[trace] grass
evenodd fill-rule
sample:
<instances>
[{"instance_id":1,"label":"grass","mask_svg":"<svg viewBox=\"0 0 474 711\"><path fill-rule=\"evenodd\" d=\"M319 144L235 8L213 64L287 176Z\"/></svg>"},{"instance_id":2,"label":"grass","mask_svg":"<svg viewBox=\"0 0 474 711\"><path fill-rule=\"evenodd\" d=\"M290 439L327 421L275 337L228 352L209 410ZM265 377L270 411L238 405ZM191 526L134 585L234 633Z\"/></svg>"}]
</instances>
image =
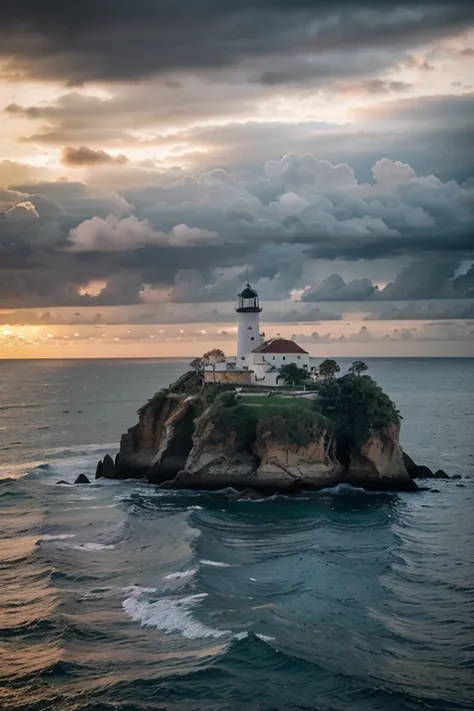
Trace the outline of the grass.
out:
<instances>
[{"instance_id":1,"label":"grass","mask_svg":"<svg viewBox=\"0 0 474 711\"><path fill-rule=\"evenodd\" d=\"M273 396L269 397L264 395L258 396L245 396L245 394L239 398L239 402L244 405L249 405L271 407L285 407L303 404L305 406L309 406L310 401L304 398L294 397Z\"/></svg>"}]
</instances>

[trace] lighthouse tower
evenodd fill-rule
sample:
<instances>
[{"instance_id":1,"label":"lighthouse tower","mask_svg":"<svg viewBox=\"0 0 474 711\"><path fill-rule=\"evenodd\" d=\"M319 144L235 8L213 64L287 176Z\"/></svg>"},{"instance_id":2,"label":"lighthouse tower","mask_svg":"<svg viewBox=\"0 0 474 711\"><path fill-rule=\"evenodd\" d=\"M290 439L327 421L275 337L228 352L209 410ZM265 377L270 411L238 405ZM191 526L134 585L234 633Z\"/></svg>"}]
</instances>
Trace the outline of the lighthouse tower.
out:
<instances>
[{"instance_id":1,"label":"lighthouse tower","mask_svg":"<svg viewBox=\"0 0 474 711\"><path fill-rule=\"evenodd\" d=\"M257 292L247 283L246 287L238 296L238 303L236 310L238 318L237 357L238 361L244 360L260 343L259 315L262 310L259 305L259 300Z\"/></svg>"}]
</instances>

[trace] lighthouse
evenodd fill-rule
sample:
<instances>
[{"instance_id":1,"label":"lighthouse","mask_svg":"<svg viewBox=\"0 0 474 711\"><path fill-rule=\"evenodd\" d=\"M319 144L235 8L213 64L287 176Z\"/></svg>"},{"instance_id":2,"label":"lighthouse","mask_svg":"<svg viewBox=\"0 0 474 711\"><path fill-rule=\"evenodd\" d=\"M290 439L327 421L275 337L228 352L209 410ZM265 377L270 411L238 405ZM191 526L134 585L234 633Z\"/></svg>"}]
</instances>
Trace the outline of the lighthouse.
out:
<instances>
[{"instance_id":1,"label":"lighthouse","mask_svg":"<svg viewBox=\"0 0 474 711\"><path fill-rule=\"evenodd\" d=\"M262 310L259 304L259 300L257 292L247 283L246 287L238 296L238 303L236 310L238 317L237 356L237 361L245 361L249 355L260 343L259 315Z\"/></svg>"}]
</instances>

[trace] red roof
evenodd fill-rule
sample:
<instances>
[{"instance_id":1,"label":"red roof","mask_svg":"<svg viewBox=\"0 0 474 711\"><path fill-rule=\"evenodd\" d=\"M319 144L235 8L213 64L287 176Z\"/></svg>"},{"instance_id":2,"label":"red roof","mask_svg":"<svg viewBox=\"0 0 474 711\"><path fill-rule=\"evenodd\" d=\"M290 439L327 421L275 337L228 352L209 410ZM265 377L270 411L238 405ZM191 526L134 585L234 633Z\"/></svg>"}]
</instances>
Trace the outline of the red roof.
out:
<instances>
[{"instance_id":1,"label":"red roof","mask_svg":"<svg viewBox=\"0 0 474 711\"><path fill-rule=\"evenodd\" d=\"M291 340L283 338L274 338L266 341L253 350L253 353L263 353L286 354L298 353L299 354L308 354L308 352L301 348L298 344Z\"/></svg>"}]
</instances>

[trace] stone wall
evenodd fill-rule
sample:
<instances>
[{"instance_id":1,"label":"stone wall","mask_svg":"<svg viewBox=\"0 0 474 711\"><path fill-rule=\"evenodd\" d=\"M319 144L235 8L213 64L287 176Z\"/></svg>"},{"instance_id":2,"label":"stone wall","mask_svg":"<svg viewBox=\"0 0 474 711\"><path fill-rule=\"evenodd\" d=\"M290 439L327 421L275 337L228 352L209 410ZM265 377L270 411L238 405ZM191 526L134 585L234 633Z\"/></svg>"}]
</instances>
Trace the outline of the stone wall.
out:
<instances>
[{"instance_id":1,"label":"stone wall","mask_svg":"<svg viewBox=\"0 0 474 711\"><path fill-rule=\"evenodd\" d=\"M204 371L204 382L207 383L233 384L244 385L251 385L251 379L252 371L230 371L215 371L215 381L213 371Z\"/></svg>"}]
</instances>

